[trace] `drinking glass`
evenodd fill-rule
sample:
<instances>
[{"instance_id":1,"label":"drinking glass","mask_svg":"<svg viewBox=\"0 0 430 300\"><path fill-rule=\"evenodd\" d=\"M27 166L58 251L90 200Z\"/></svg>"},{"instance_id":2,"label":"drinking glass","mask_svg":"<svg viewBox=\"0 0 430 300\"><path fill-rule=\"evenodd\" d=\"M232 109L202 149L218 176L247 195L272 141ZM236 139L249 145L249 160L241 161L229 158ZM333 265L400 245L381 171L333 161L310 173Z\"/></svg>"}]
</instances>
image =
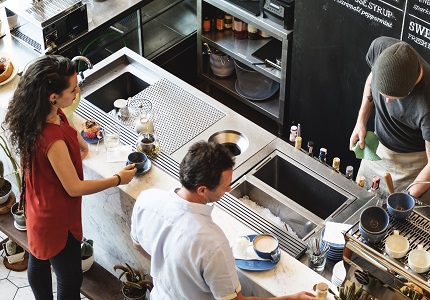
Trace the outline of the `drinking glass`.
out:
<instances>
[{"instance_id":1,"label":"drinking glass","mask_svg":"<svg viewBox=\"0 0 430 300\"><path fill-rule=\"evenodd\" d=\"M104 144L106 148L106 150L110 152L118 150L120 143L120 127L116 125L109 125L104 128Z\"/></svg>"}]
</instances>

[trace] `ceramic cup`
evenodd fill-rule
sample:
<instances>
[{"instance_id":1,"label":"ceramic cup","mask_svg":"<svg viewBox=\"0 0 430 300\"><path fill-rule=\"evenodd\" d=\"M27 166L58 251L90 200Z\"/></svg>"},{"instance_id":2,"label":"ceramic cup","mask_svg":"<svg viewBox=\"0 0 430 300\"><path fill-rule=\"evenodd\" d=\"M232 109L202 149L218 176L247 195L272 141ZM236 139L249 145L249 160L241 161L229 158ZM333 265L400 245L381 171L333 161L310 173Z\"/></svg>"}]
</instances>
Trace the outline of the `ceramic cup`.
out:
<instances>
[{"instance_id":1,"label":"ceramic cup","mask_svg":"<svg viewBox=\"0 0 430 300\"><path fill-rule=\"evenodd\" d=\"M362 235L364 239L371 243L378 243L383 239L386 234L388 228L389 222L389 216L382 207L376 206L371 206L364 209L360 215L359 230Z\"/></svg>"},{"instance_id":2,"label":"ceramic cup","mask_svg":"<svg viewBox=\"0 0 430 300\"><path fill-rule=\"evenodd\" d=\"M387 207L388 211L393 218L400 221L404 220L411 214L415 204L414 198L410 195L402 192L397 192L399 193L394 193L388 196L387 201Z\"/></svg>"},{"instance_id":3,"label":"ceramic cup","mask_svg":"<svg viewBox=\"0 0 430 300\"><path fill-rule=\"evenodd\" d=\"M147 155L141 152L133 152L128 155L128 159L127 163L130 164L135 164L135 168L136 167L138 172L142 172L144 169L145 164L147 160Z\"/></svg>"},{"instance_id":4,"label":"ceramic cup","mask_svg":"<svg viewBox=\"0 0 430 300\"><path fill-rule=\"evenodd\" d=\"M430 253L427 251L423 250L423 246L418 244L417 249L413 250L409 253L408 260L408 265L414 272L419 273L423 273L427 272L430 268Z\"/></svg>"},{"instance_id":5,"label":"ceramic cup","mask_svg":"<svg viewBox=\"0 0 430 300\"><path fill-rule=\"evenodd\" d=\"M385 248L386 252L390 257L395 258L400 258L404 257L407 253L409 249L409 241L404 237L400 235L398 230L394 230L392 235L391 235L386 239L385 244Z\"/></svg>"},{"instance_id":6,"label":"ceramic cup","mask_svg":"<svg viewBox=\"0 0 430 300\"><path fill-rule=\"evenodd\" d=\"M271 234L259 234L254 238L253 243L253 248L256 254L260 257L264 259L268 259L275 263L277 263L280 259L280 251L278 239L273 235Z\"/></svg>"}]
</instances>

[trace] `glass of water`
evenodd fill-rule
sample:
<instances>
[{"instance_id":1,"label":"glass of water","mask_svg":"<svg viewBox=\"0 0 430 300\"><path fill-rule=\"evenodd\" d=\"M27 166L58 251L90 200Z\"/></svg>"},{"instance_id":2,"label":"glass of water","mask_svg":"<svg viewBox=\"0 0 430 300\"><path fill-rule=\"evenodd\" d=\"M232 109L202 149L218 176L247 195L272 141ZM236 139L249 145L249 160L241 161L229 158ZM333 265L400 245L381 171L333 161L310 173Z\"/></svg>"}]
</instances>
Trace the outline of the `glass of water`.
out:
<instances>
[{"instance_id":1,"label":"glass of water","mask_svg":"<svg viewBox=\"0 0 430 300\"><path fill-rule=\"evenodd\" d=\"M106 150L110 152L119 150L118 149L120 144L120 127L117 125L109 125L105 127L104 128L104 144L106 148Z\"/></svg>"}]
</instances>

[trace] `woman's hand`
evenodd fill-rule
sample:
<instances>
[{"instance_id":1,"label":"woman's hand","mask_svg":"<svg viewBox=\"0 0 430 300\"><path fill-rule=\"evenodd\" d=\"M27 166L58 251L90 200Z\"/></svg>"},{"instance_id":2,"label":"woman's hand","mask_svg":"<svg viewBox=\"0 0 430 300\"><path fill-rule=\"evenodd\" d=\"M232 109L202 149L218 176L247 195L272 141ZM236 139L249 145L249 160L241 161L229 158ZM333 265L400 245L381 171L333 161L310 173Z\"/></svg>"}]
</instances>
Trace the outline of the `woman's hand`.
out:
<instances>
[{"instance_id":1,"label":"woman's hand","mask_svg":"<svg viewBox=\"0 0 430 300\"><path fill-rule=\"evenodd\" d=\"M121 178L121 185L126 184L128 184L133 178L137 170L137 169L135 166L135 164L131 164L124 167L124 168L117 173Z\"/></svg>"}]
</instances>

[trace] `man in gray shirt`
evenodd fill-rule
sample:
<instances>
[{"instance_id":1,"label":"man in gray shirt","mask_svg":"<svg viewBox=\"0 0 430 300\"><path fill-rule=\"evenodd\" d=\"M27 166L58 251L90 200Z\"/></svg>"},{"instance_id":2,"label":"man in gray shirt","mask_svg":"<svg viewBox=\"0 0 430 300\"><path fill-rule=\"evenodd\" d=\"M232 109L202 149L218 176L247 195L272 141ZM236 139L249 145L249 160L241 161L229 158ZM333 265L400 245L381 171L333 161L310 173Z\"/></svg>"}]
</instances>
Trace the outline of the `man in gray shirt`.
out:
<instances>
[{"instance_id":1,"label":"man in gray shirt","mask_svg":"<svg viewBox=\"0 0 430 300\"><path fill-rule=\"evenodd\" d=\"M430 181L430 66L409 44L390 37L379 37L373 41L368 50L366 58L371 70L365 84L362 102L356 123L350 139L350 149L358 142L361 149L364 149L364 139L367 131L366 123L375 107L375 132L379 139L377 153L381 160L377 161L362 160L359 171L356 175L364 175L368 181L375 175L383 177L386 172L390 172L394 182L394 186L397 191L403 190L414 181ZM410 189L411 196L421 197L430 187L426 184L417 184ZM381 183L381 188L386 189L385 183Z\"/></svg>"}]
</instances>

